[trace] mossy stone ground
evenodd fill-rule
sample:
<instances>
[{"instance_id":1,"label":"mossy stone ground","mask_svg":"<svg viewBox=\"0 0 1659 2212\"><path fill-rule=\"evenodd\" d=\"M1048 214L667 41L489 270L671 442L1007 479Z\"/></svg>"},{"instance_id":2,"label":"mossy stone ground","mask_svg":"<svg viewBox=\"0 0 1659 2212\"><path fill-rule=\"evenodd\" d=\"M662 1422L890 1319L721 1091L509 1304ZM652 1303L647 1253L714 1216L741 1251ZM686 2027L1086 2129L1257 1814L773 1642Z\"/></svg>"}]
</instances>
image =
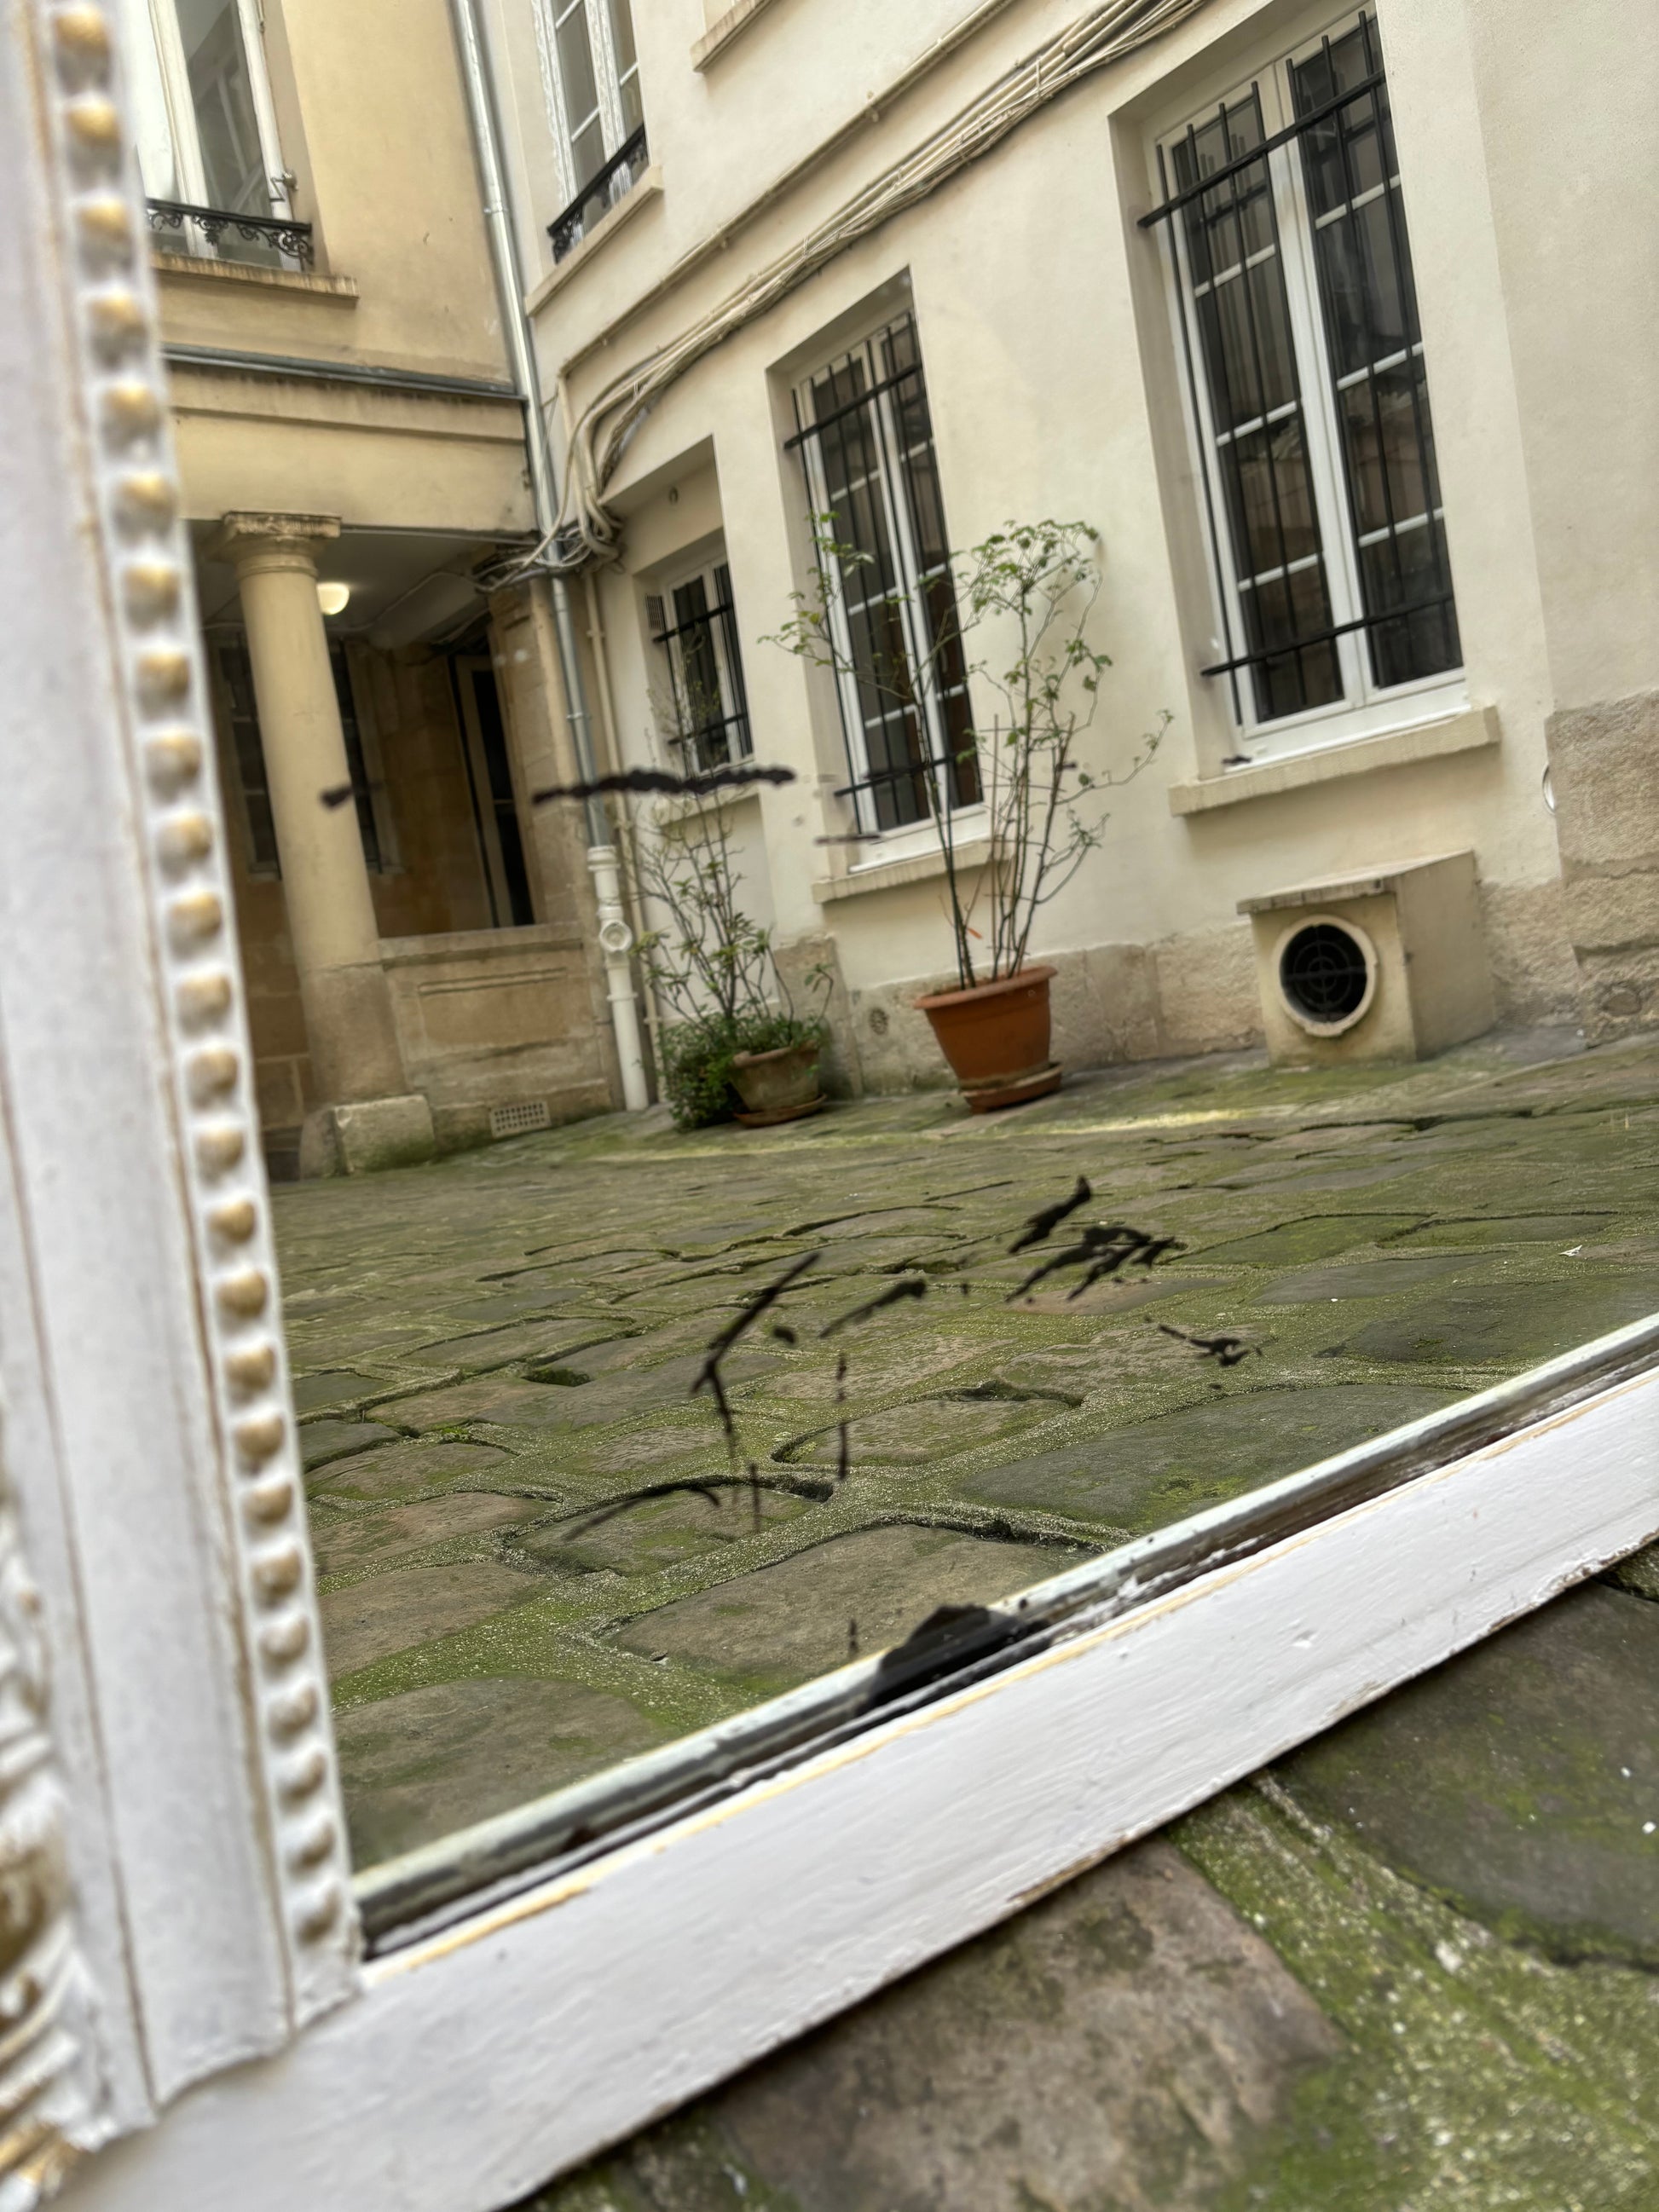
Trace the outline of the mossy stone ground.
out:
<instances>
[{"instance_id":1,"label":"mossy stone ground","mask_svg":"<svg viewBox=\"0 0 1659 2212\"><path fill-rule=\"evenodd\" d=\"M863 1103L764 1136L611 1117L366 1182L285 1189L276 1204L353 1834L361 1864L659 1743L846 1656L896 1639L940 1601L979 1602L1486 1384L1659 1304L1659 1053L1637 1045L1579 1054L1564 1036L1490 1040L1419 1068L1292 1075L1241 1058L1082 1078L1037 1107L972 1122L941 1097ZM1271 2212L1646 2207L1659 2203L1659 2026L1652 1753L1632 1748L1653 1692L1650 1602L1637 1571L1525 1623L1202 1812L913 1981L932 2056L901 2058L909 1996L890 1992L556 2194L561 2208L939 2208L1271 2207ZM1085 1173L1096 1214L1182 1240L1150 1285L1006 1302L1024 1264L1004 1256L1012 1230ZM730 1364L742 1445L763 1472L757 1520L704 1401L684 1395L702 1346L750 1291L807 1249L823 1255L788 1308L794 1344L758 1334ZM823 1341L817 1330L909 1269L927 1275L929 1296ZM1222 1374L1158 1324L1244 1337L1261 1352ZM1118 1935L1048 1938L1047 1916Z\"/></svg>"}]
</instances>

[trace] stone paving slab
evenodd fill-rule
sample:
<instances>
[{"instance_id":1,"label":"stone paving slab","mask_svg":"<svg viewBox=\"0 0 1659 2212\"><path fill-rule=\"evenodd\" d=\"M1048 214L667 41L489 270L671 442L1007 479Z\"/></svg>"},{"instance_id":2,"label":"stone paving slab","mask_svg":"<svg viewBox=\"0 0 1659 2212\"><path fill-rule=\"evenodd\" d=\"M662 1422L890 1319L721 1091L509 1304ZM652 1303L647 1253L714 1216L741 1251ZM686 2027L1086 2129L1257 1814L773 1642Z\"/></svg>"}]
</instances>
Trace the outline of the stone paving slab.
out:
<instances>
[{"instance_id":1,"label":"stone paving slab","mask_svg":"<svg viewBox=\"0 0 1659 2212\"><path fill-rule=\"evenodd\" d=\"M971 1118L940 1095L861 1102L778 1131L673 1133L661 1115L611 1116L362 1182L287 1186L274 1201L358 1863L501 1808L437 1692L494 1681L541 1685L529 1705L550 1728L546 1777L514 1768L526 1796L571 1778L562 1742L580 1740L593 1766L719 1717L811 1668L899 1639L938 1603L937 1562L955 1559L979 1601L1008 1589L997 1559L1030 1579L1323 1456L1659 1304L1659 1054L1634 1046L1585 1054L1560 1035L1487 1041L1418 1068L1286 1073L1246 1055L1071 1079L1054 1097L1006 1115ZM1126 1221L1176 1243L1149 1279L1071 1293L1064 1275L1013 1297L1037 1255L1007 1255L1013 1231L1083 1174L1095 1188L1085 1220ZM708 1340L788 1264L818 1255L781 1310L788 1336L757 1330L726 1363L739 1463L760 1470L763 1507L756 1526L708 1395L690 1396ZM822 1330L904 1275L927 1293L826 1338ZM400 1760L426 1778L427 1826L410 1783L392 1821L366 1811ZM717 1667L700 1622L748 1622L742 1662ZM1252 1349L1224 1371L1184 1340L1228 1333Z\"/></svg>"},{"instance_id":2,"label":"stone paving slab","mask_svg":"<svg viewBox=\"0 0 1659 2212\"><path fill-rule=\"evenodd\" d=\"M1650 2212L1659 2201L1659 1981L1652 1968L1659 1869L1659 1781L1654 1722L1659 1602L1591 1584L1395 1693L1368 1712L783 2051L524 2205L520 2212ZM1636 1577L1659 1587L1659 1551Z\"/></svg>"}]
</instances>

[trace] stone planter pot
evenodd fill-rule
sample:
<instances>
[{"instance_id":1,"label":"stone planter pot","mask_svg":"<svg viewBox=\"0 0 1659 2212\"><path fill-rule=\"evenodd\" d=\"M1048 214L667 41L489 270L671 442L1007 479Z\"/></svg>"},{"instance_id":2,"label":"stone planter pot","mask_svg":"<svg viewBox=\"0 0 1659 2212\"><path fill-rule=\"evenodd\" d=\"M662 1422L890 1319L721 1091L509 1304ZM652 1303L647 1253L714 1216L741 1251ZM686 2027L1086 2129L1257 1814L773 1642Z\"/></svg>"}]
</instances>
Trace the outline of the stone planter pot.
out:
<instances>
[{"instance_id":1,"label":"stone planter pot","mask_svg":"<svg viewBox=\"0 0 1659 2212\"><path fill-rule=\"evenodd\" d=\"M1059 1088L1062 1069L1049 1058L1051 965L1037 964L1024 968L1015 975L963 989L924 996L914 1003L927 1017L971 1111L983 1112L1036 1099Z\"/></svg>"},{"instance_id":2,"label":"stone planter pot","mask_svg":"<svg viewBox=\"0 0 1659 2212\"><path fill-rule=\"evenodd\" d=\"M819 1044L809 1042L758 1054L738 1053L732 1060L732 1080L745 1106L735 1117L745 1127L764 1127L799 1118L820 1110L825 1103L819 1087Z\"/></svg>"}]
</instances>

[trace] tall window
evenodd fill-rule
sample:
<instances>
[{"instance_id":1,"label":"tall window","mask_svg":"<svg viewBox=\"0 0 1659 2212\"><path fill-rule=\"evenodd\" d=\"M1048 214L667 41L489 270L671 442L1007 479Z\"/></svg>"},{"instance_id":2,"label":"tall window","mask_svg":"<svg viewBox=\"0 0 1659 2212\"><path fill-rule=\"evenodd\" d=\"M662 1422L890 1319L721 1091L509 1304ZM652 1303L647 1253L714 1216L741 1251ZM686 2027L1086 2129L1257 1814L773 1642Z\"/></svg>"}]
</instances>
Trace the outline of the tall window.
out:
<instances>
[{"instance_id":1,"label":"tall window","mask_svg":"<svg viewBox=\"0 0 1659 2212\"><path fill-rule=\"evenodd\" d=\"M211 652L217 678L219 709L235 769L247 831L248 872L253 877L277 877L281 872L267 766L246 636L239 632L216 637ZM330 658L352 792L366 866L372 872L386 873L396 858L380 808L384 788L370 774L345 645L340 639L330 639Z\"/></svg>"},{"instance_id":2,"label":"tall window","mask_svg":"<svg viewBox=\"0 0 1659 2212\"><path fill-rule=\"evenodd\" d=\"M705 770L750 756L752 747L729 568L721 562L647 599L647 615L653 642L662 653L672 739L686 769Z\"/></svg>"},{"instance_id":3,"label":"tall window","mask_svg":"<svg viewBox=\"0 0 1659 2212\"><path fill-rule=\"evenodd\" d=\"M1397 716L1401 698L1445 686L1461 664L1424 358L1388 95L1374 19L1362 12L1194 119L1159 149L1194 410L1203 459L1225 647L1212 673L1230 679L1242 733L1309 738L1329 719L1376 726Z\"/></svg>"},{"instance_id":4,"label":"tall window","mask_svg":"<svg viewBox=\"0 0 1659 2212\"><path fill-rule=\"evenodd\" d=\"M647 166L647 155L629 0L532 0L547 110L557 153L565 205L549 228L556 260L569 252L612 204L626 194Z\"/></svg>"},{"instance_id":5,"label":"tall window","mask_svg":"<svg viewBox=\"0 0 1659 2212\"><path fill-rule=\"evenodd\" d=\"M267 262L309 258L309 227L293 223L264 62L257 0L121 0L138 131L140 161L154 228L183 250Z\"/></svg>"},{"instance_id":6,"label":"tall window","mask_svg":"<svg viewBox=\"0 0 1659 2212\"><path fill-rule=\"evenodd\" d=\"M796 392L797 447L803 454L813 511L828 519L827 535L856 558L823 555L840 676L841 703L853 777L850 788L861 828L885 830L926 821L938 811L977 804L981 797L967 683L925 382L913 319L907 313L808 379Z\"/></svg>"},{"instance_id":7,"label":"tall window","mask_svg":"<svg viewBox=\"0 0 1659 2212\"><path fill-rule=\"evenodd\" d=\"M218 639L213 654L219 678L221 710L237 776L246 830L248 873L253 877L276 877L281 872L264 755L253 690L251 663L245 637L239 635Z\"/></svg>"}]
</instances>

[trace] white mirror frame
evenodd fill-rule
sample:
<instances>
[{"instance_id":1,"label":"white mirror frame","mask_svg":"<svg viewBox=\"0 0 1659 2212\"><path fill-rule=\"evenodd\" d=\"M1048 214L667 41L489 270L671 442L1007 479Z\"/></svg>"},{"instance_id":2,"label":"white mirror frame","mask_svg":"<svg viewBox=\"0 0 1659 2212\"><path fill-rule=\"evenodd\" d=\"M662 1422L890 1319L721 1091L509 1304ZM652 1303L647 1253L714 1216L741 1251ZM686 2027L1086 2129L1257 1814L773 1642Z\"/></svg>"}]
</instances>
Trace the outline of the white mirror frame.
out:
<instances>
[{"instance_id":1,"label":"white mirror frame","mask_svg":"<svg viewBox=\"0 0 1659 2212\"><path fill-rule=\"evenodd\" d=\"M578 1850L555 1800L351 1886L345 1853L214 775L137 178L124 125L112 0L0 0L0 364L9 402L0 459L0 562L14 648L0 715L6 775L0 827L0 1848L15 1905L0 1969L0 2212L33 2205L60 2182L88 2212L490 2212L1659 1533L1659 1320L1643 1323L1429 1421L1090 1565L987 1615L979 1645L905 1684L872 1662L670 1751L607 1838ZM377 1957L361 1961L359 1902L380 1932Z\"/></svg>"}]
</instances>

